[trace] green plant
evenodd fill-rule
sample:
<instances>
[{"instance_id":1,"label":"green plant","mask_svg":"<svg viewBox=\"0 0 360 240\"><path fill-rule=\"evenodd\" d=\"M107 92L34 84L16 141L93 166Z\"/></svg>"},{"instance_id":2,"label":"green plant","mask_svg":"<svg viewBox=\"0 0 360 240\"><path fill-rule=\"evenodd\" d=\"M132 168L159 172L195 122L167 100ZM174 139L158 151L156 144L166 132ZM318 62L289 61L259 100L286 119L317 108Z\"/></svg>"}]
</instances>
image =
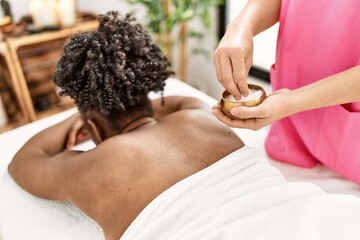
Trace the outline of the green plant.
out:
<instances>
[{"instance_id":1,"label":"green plant","mask_svg":"<svg viewBox=\"0 0 360 240\"><path fill-rule=\"evenodd\" d=\"M212 20L211 9L216 6L223 4L224 0L127 0L128 3L133 4L139 4L144 6L147 14L147 26L150 31L157 36L157 42L164 49L165 53L170 60L172 60L172 47L176 44L179 48L179 62L179 73L180 79L186 81L187 77L187 38L194 38L200 40L204 38L205 34L202 30L188 28L188 22L194 19L199 18L205 30L210 31L212 26ZM197 48L192 51L195 53L207 53L205 49ZM173 29L178 29L179 31L176 38L172 37ZM176 42L172 39L177 39Z\"/></svg>"}]
</instances>

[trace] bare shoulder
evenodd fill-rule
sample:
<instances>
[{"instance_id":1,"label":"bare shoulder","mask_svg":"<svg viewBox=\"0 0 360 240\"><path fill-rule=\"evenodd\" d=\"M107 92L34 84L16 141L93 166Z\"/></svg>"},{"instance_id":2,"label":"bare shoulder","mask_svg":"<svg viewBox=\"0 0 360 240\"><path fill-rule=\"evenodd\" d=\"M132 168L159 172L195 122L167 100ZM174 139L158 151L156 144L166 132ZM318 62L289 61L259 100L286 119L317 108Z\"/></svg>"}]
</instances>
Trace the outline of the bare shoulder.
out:
<instances>
[{"instance_id":1,"label":"bare shoulder","mask_svg":"<svg viewBox=\"0 0 360 240\"><path fill-rule=\"evenodd\" d=\"M70 178L72 183L71 187L70 201L77 206L102 226L112 225L108 221L123 221L120 219L127 217L134 218L133 214L138 213L130 211L125 214L114 214L115 212L124 213L123 206L130 210L130 206L124 205L128 200L133 207L138 206L132 201L135 200L140 204L142 198L148 197L149 192L156 190L156 184L151 184L151 181L155 181L156 177L151 177L151 171L146 160L150 154L149 150L151 146L147 147L142 150L142 146L136 140L139 136L135 134L125 134L112 137L103 142L91 150L83 153L72 163ZM147 184L154 185L153 189L149 191ZM148 153L146 158L140 157L144 152Z\"/></svg>"},{"instance_id":2,"label":"bare shoulder","mask_svg":"<svg viewBox=\"0 0 360 240\"><path fill-rule=\"evenodd\" d=\"M89 216L97 222L103 227L107 225L107 221L114 218L112 215L115 211L120 209L124 197L129 190L129 183L136 182L134 178L142 176L143 167L136 167L137 161L131 161L132 157L128 153L135 154L126 147L130 144L121 138L116 137L105 141L89 151L84 152L78 155L76 159L69 165L67 173L68 177L68 200L78 207Z\"/></svg>"},{"instance_id":3,"label":"bare shoulder","mask_svg":"<svg viewBox=\"0 0 360 240\"><path fill-rule=\"evenodd\" d=\"M108 171L116 161L122 161L128 159L124 156L128 156L131 152L128 147L130 144L130 142L123 138L119 137L113 137L98 145L94 148L88 151L83 152L77 155L77 156L70 160L69 167L69 171L76 172L84 174L96 172L100 176ZM73 176L80 174L71 174Z\"/></svg>"},{"instance_id":4,"label":"bare shoulder","mask_svg":"<svg viewBox=\"0 0 360 240\"><path fill-rule=\"evenodd\" d=\"M216 119L212 114L208 106L203 106L203 108L197 108L193 109L189 108L180 110L162 119L166 121L170 124L172 124L177 127L181 126L185 127L189 129L193 128L195 126L206 129L206 130L211 131L215 129L226 129L230 130L230 128Z\"/></svg>"}]
</instances>

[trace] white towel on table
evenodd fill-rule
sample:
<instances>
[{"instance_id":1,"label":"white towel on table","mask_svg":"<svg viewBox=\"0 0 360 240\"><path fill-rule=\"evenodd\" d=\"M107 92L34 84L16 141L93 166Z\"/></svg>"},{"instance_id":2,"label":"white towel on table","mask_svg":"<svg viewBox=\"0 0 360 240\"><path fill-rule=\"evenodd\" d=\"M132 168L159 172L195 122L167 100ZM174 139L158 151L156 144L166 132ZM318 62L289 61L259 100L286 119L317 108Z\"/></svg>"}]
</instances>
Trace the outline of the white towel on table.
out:
<instances>
[{"instance_id":1,"label":"white towel on table","mask_svg":"<svg viewBox=\"0 0 360 240\"><path fill-rule=\"evenodd\" d=\"M103 240L104 238L101 227L81 211L81 210L69 203L64 201L56 201L43 199L30 194L17 185L7 172L1 172L0 175L0 240Z\"/></svg>"},{"instance_id":2,"label":"white towel on table","mask_svg":"<svg viewBox=\"0 0 360 240\"><path fill-rule=\"evenodd\" d=\"M292 183L286 182L278 170L268 164L264 158L257 156L252 148L244 147L205 169L179 182L161 194L146 207L134 221L126 231L120 240L149 240L154 239L159 240L212 239L216 240L255 239L360 239L360 200L356 197L345 195L326 194L319 188L314 185L306 183Z\"/></svg>"}]
</instances>

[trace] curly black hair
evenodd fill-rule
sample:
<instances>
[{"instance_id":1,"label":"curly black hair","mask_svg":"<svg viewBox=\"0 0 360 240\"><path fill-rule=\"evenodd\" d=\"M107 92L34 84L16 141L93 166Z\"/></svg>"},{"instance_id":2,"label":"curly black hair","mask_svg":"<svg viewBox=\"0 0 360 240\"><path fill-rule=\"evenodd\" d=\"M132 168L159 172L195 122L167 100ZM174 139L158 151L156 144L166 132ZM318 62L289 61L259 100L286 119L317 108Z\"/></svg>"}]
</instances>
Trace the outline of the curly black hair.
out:
<instances>
[{"instance_id":1,"label":"curly black hair","mask_svg":"<svg viewBox=\"0 0 360 240\"><path fill-rule=\"evenodd\" d=\"M111 11L99 16L99 27L97 31L79 33L73 36L65 46L63 55L58 63L54 79L55 84L61 88L60 95L72 97L80 112L95 110L105 117L110 119L140 106L144 101L148 101L147 94L151 91L162 91L165 85L165 81L173 72L169 70L170 64L159 48L145 29L140 24L135 23L136 19L129 14L122 16L116 11Z\"/></svg>"}]
</instances>

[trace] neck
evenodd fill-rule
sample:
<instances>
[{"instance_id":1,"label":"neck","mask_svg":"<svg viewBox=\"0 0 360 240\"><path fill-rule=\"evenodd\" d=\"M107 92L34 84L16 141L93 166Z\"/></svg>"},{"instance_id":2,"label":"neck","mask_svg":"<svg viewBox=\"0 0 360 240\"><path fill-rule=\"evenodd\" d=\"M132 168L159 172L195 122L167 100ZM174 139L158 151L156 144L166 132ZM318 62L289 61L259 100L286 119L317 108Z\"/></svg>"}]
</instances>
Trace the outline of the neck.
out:
<instances>
[{"instance_id":1,"label":"neck","mask_svg":"<svg viewBox=\"0 0 360 240\"><path fill-rule=\"evenodd\" d=\"M155 119L151 117L147 116L143 116L143 117L136 118L127 123L120 131L120 134L136 130L147 125L156 123Z\"/></svg>"}]
</instances>

